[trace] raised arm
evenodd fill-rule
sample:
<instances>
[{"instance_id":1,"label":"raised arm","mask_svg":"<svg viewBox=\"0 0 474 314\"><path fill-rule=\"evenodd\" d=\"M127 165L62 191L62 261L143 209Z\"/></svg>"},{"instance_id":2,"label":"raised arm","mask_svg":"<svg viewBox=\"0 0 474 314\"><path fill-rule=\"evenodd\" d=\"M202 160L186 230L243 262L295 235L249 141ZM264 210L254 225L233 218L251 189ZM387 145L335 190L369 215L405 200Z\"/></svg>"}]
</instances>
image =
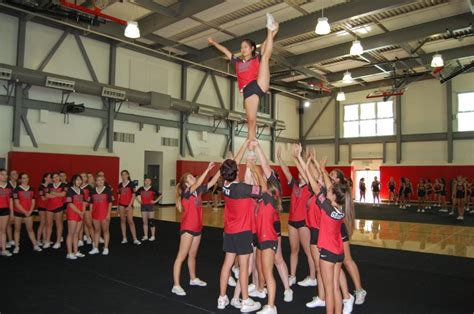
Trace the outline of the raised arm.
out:
<instances>
[{"instance_id":1,"label":"raised arm","mask_svg":"<svg viewBox=\"0 0 474 314\"><path fill-rule=\"evenodd\" d=\"M317 179L315 178L311 172L311 165L313 160L311 156L310 156L307 161L305 165L305 167L308 179L308 182L311 188L314 192L316 194L317 194L321 191L320 186Z\"/></svg>"},{"instance_id":2,"label":"raised arm","mask_svg":"<svg viewBox=\"0 0 474 314\"><path fill-rule=\"evenodd\" d=\"M197 179L195 184L190 187L190 193L194 193L203 183L209 172L213 169L215 165L214 162L210 162L207 168L201 176Z\"/></svg>"},{"instance_id":3,"label":"raised arm","mask_svg":"<svg viewBox=\"0 0 474 314\"><path fill-rule=\"evenodd\" d=\"M220 176L221 176L220 170L219 169L216 173L209 182L208 181L207 188L210 189L212 187L216 187L213 189L213 193L217 188L216 185Z\"/></svg>"},{"instance_id":4,"label":"raised arm","mask_svg":"<svg viewBox=\"0 0 474 314\"><path fill-rule=\"evenodd\" d=\"M242 160L246 150L248 146L249 141L250 140L246 139L243 145L242 145L234 159L238 166L240 164L241 160Z\"/></svg>"},{"instance_id":5,"label":"raised arm","mask_svg":"<svg viewBox=\"0 0 474 314\"><path fill-rule=\"evenodd\" d=\"M264 174L265 178L267 178L267 179L271 176L272 172L272 170L268 162L268 160L263 151L258 141L254 140L250 144L255 147L255 150Z\"/></svg>"},{"instance_id":6,"label":"raised arm","mask_svg":"<svg viewBox=\"0 0 474 314\"><path fill-rule=\"evenodd\" d=\"M301 155L302 151L302 147L301 144L294 144L293 149L293 155L295 163L295 164L299 172L305 181L307 183L308 183L308 179L305 172L304 168L305 163Z\"/></svg>"},{"instance_id":7,"label":"raised arm","mask_svg":"<svg viewBox=\"0 0 474 314\"><path fill-rule=\"evenodd\" d=\"M283 160L281 156L281 151L280 147L278 147L277 152L277 158L281 167L282 170L287 180L287 182L290 182L293 178L293 177L288 167Z\"/></svg>"},{"instance_id":8,"label":"raised arm","mask_svg":"<svg viewBox=\"0 0 474 314\"><path fill-rule=\"evenodd\" d=\"M315 163L316 165L323 177L324 183L327 189L328 189L332 186L332 182L326 169L326 167L327 157L324 157L322 161L319 164L316 160Z\"/></svg>"},{"instance_id":9,"label":"raised arm","mask_svg":"<svg viewBox=\"0 0 474 314\"><path fill-rule=\"evenodd\" d=\"M222 53L230 60L232 59L232 54L227 48L213 40L212 38L208 38L208 43L211 45L215 47Z\"/></svg>"},{"instance_id":10,"label":"raised arm","mask_svg":"<svg viewBox=\"0 0 474 314\"><path fill-rule=\"evenodd\" d=\"M265 180L255 164L251 162L250 166L250 170L252 174L256 179L256 184L261 186L262 192L264 192L268 191L268 187L266 179Z\"/></svg>"}]
</instances>

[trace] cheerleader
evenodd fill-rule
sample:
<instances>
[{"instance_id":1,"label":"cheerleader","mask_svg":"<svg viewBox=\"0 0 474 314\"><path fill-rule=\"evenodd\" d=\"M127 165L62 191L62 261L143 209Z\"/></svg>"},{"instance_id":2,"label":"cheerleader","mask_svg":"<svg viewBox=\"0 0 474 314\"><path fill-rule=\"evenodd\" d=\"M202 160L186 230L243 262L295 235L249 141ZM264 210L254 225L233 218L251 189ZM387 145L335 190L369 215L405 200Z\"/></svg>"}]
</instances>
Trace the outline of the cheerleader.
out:
<instances>
[{"instance_id":1,"label":"cheerleader","mask_svg":"<svg viewBox=\"0 0 474 314\"><path fill-rule=\"evenodd\" d=\"M373 194L373 206L381 207L380 206L380 182L379 182L377 177L374 177L374 180L371 185L371 189ZM376 204L377 201L377 206Z\"/></svg>"},{"instance_id":2,"label":"cheerleader","mask_svg":"<svg viewBox=\"0 0 474 314\"><path fill-rule=\"evenodd\" d=\"M39 220L39 226L37 230L37 234L36 237L38 245L42 246L46 238L46 220L47 206L48 200L46 197L47 190L49 185L52 181L50 173L44 173L42 179L42 181L39 187L38 187L36 199L36 204L38 212Z\"/></svg>"},{"instance_id":3,"label":"cheerleader","mask_svg":"<svg viewBox=\"0 0 474 314\"><path fill-rule=\"evenodd\" d=\"M156 222L154 218L154 207L162 198L162 194L152 187L152 182L151 178L146 177L144 181L144 186L139 188L136 193L138 202L141 204L141 211L143 222L143 232L144 234L141 241L155 241L156 229ZM150 228L151 235L152 236L148 237L148 232Z\"/></svg>"},{"instance_id":4,"label":"cheerleader","mask_svg":"<svg viewBox=\"0 0 474 314\"><path fill-rule=\"evenodd\" d=\"M197 178L189 173L184 173L177 185L176 192L176 205L179 212L183 212L181 220L180 231L180 241L179 250L173 266L173 276L174 284L171 292L180 296L185 296L186 294L180 283L180 276L182 264L187 257L188 259L188 268L190 279L189 285L202 287L207 286L207 283L199 279L196 275L196 256L200 245L202 229L202 195L217 183L220 174L218 171L207 184L202 184L215 165L211 161L203 174Z\"/></svg>"},{"instance_id":5,"label":"cheerleader","mask_svg":"<svg viewBox=\"0 0 474 314\"><path fill-rule=\"evenodd\" d=\"M402 209L406 209L406 204L405 191L407 187L406 186L406 181L404 177L401 177L400 179L399 198L399 208Z\"/></svg>"},{"instance_id":6,"label":"cheerleader","mask_svg":"<svg viewBox=\"0 0 474 314\"><path fill-rule=\"evenodd\" d=\"M471 213L474 209L472 210L470 210L470 203L472 196L472 185L466 177L465 179L466 189L466 193L465 202L466 206L465 211L469 213Z\"/></svg>"},{"instance_id":7,"label":"cheerleader","mask_svg":"<svg viewBox=\"0 0 474 314\"><path fill-rule=\"evenodd\" d=\"M4 256L8 257L12 255L7 249L7 237L6 232L8 223L10 219L13 219L13 209L12 194L12 190L8 182L8 177L6 169L0 169L0 238L1 256Z\"/></svg>"},{"instance_id":8,"label":"cheerleader","mask_svg":"<svg viewBox=\"0 0 474 314\"><path fill-rule=\"evenodd\" d=\"M458 176L455 182L453 192L454 196L453 209L450 213L450 215L454 215L454 209L457 205L458 212L458 215L457 220L464 220L465 204L465 199L466 189L467 191L466 183L463 177L462 176Z\"/></svg>"},{"instance_id":9,"label":"cheerleader","mask_svg":"<svg viewBox=\"0 0 474 314\"><path fill-rule=\"evenodd\" d=\"M127 221L129 226L132 235L134 245L140 245L141 243L137 238L135 224L133 218L133 205L135 198L135 187L133 183L127 170L123 170L121 173L122 182L119 183L118 196L118 201L119 213L121 221L122 244L126 244L128 242L126 229Z\"/></svg>"},{"instance_id":10,"label":"cheerleader","mask_svg":"<svg viewBox=\"0 0 474 314\"><path fill-rule=\"evenodd\" d=\"M387 185L387 186L389 190L389 202L391 203L395 203L396 201L396 197L395 193L396 189L396 183L393 177L390 177L390 179Z\"/></svg>"},{"instance_id":11,"label":"cheerleader","mask_svg":"<svg viewBox=\"0 0 474 314\"><path fill-rule=\"evenodd\" d=\"M20 185L17 185L13 192L14 208L14 222L15 226L14 235L15 247L12 254L18 254L20 250L20 235L22 223L25 223L28 235L33 246L34 251L40 252L42 250L37 244L33 226L32 212L35 207L35 192L29 185L29 176L23 172L19 177Z\"/></svg>"},{"instance_id":12,"label":"cheerleader","mask_svg":"<svg viewBox=\"0 0 474 314\"><path fill-rule=\"evenodd\" d=\"M15 242L13 238L13 231L14 217L13 215L9 221L8 220L7 231L8 240L7 244L7 248L9 248L15 245ZM8 184L13 194L13 190L17 187L18 183L18 172L15 170L11 170L9 174L9 177Z\"/></svg>"},{"instance_id":13,"label":"cheerleader","mask_svg":"<svg viewBox=\"0 0 474 314\"><path fill-rule=\"evenodd\" d=\"M426 179L425 184L426 194L425 205L425 209L431 209L431 205L433 192L433 186L430 179Z\"/></svg>"},{"instance_id":14,"label":"cheerleader","mask_svg":"<svg viewBox=\"0 0 474 314\"><path fill-rule=\"evenodd\" d=\"M60 181L65 184L68 185L67 175L65 171L63 170L61 170L57 173L59 173Z\"/></svg>"},{"instance_id":15,"label":"cheerleader","mask_svg":"<svg viewBox=\"0 0 474 314\"><path fill-rule=\"evenodd\" d=\"M410 180L409 178L405 178L406 182L406 186L404 190L405 206L407 207L411 207L411 203L410 203L412 192L413 194L413 185Z\"/></svg>"},{"instance_id":16,"label":"cheerleader","mask_svg":"<svg viewBox=\"0 0 474 314\"><path fill-rule=\"evenodd\" d=\"M360 198L359 202L363 202L362 201L363 198L365 203L366 199L366 189L365 178L361 178L359 181L359 186Z\"/></svg>"},{"instance_id":17,"label":"cheerleader","mask_svg":"<svg viewBox=\"0 0 474 314\"><path fill-rule=\"evenodd\" d=\"M79 251L78 246L79 236L85 211L86 201L84 197L84 192L81 188L83 181L80 175L73 175L70 185L67 192L66 199L67 208L66 212L68 227L68 232L66 240L67 248L67 252L66 259L73 260L86 256Z\"/></svg>"},{"instance_id":18,"label":"cheerleader","mask_svg":"<svg viewBox=\"0 0 474 314\"><path fill-rule=\"evenodd\" d=\"M435 199L435 205L433 206L437 206L440 207L441 205L440 195L441 191L441 187L440 180L439 178L435 178L433 187L434 191Z\"/></svg>"},{"instance_id":19,"label":"cheerleader","mask_svg":"<svg viewBox=\"0 0 474 314\"><path fill-rule=\"evenodd\" d=\"M105 186L105 178L99 175L96 179L96 186L93 188L89 197L90 209L94 227L94 248L88 253L91 255L99 254L99 243L101 232L104 238L104 248L101 254L105 256L109 254L109 249L110 235L109 231L110 217L112 207L113 197L111 189Z\"/></svg>"},{"instance_id":20,"label":"cheerleader","mask_svg":"<svg viewBox=\"0 0 474 314\"><path fill-rule=\"evenodd\" d=\"M425 207L424 207L426 200L425 202L426 196L426 187L424 179L420 179L420 180L417 186L418 200L418 207L417 212L425 212Z\"/></svg>"},{"instance_id":21,"label":"cheerleader","mask_svg":"<svg viewBox=\"0 0 474 314\"><path fill-rule=\"evenodd\" d=\"M306 225L305 219L306 215L306 205L310 195L307 183L307 179L304 173L304 169L298 160L298 150L301 151L301 147L295 144L292 150L292 155L299 172L298 180L295 180L283 160L280 157L279 162L284 173L292 190L288 227L288 233L291 251L290 260L290 277L289 282L292 287L296 282L296 275L300 246L302 247L307 259L309 271L309 275L303 280L297 283L298 285L306 287L317 285L315 269L310 250L310 232Z\"/></svg>"},{"instance_id":22,"label":"cheerleader","mask_svg":"<svg viewBox=\"0 0 474 314\"><path fill-rule=\"evenodd\" d=\"M85 211L83 217L82 231L83 229L87 237L83 237L81 233L81 239L85 240L87 244L93 244L94 234L95 233L91 214L89 200L90 202L90 196L95 186L95 179L92 173L88 173L86 174L84 173L80 175L83 180L83 186L82 184L81 189L84 195L84 199L86 202L85 207Z\"/></svg>"},{"instance_id":23,"label":"cheerleader","mask_svg":"<svg viewBox=\"0 0 474 314\"><path fill-rule=\"evenodd\" d=\"M49 248L51 245L51 238L53 223L53 219L56 227L56 242L53 246L53 249L59 249L61 246L61 241L63 230L63 218L64 200L66 195L67 189L67 185L60 181L60 177L58 173L52 173L52 183L48 187L46 194L46 198L48 199L47 207L46 222L46 242L42 248Z\"/></svg>"}]
</instances>

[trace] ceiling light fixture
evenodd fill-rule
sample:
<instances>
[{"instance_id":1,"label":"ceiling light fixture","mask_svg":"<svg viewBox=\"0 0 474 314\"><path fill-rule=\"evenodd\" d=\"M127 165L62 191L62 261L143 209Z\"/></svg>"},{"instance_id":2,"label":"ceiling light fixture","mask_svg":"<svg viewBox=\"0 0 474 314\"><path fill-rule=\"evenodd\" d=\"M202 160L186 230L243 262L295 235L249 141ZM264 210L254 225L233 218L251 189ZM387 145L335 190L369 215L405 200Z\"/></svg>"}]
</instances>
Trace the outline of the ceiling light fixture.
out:
<instances>
[{"instance_id":1,"label":"ceiling light fixture","mask_svg":"<svg viewBox=\"0 0 474 314\"><path fill-rule=\"evenodd\" d=\"M350 55L354 56L355 55L359 55L363 54L363 48L360 41L358 40L354 40L350 49Z\"/></svg>"},{"instance_id":2,"label":"ceiling light fixture","mask_svg":"<svg viewBox=\"0 0 474 314\"><path fill-rule=\"evenodd\" d=\"M441 54L436 53L436 54L433 55L431 63L431 67L436 68L436 67L440 67L444 66L444 61Z\"/></svg>"},{"instance_id":3,"label":"ceiling light fixture","mask_svg":"<svg viewBox=\"0 0 474 314\"><path fill-rule=\"evenodd\" d=\"M140 37L140 30L136 21L128 21L124 32L124 36L128 38L136 39Z\"/></svg>"},{"instance_id":4,"label":"ceiling light fixture","mask_svg":"<svg viewBox=\"0 0 474 314\"><path fill-rule=\"evenodd\" d=\"M343 79L342 78L343 83L352 83L353 81L353 79L350 72L348 71L347 70L344 74Z\"/></svg>"},{"instance_id":5,"label":"ceiling light fixture","mask_svg":"<svg viewBox=\"0 0 474 314\"><path fill-rule=\"evenodd\" d=\"M329 25L328 20L325 16L324 18L324 1L322 1L322 16L319 18L318 19L317 24L315 29L315 33L319 35L326 35L330 33L331 32L330 23Z\"/></svg>"},{"instance_id":6,"label":"ceiling light fixture","mask_svg":"<svg viewBox=\"0 0 474 314\"><path fill-rule=\"evenodd\" d=\"M336 100L339 101L344 101L346 100L345 93L341 90L340 90L337 95Z\"/></svg>"}]
</instances>

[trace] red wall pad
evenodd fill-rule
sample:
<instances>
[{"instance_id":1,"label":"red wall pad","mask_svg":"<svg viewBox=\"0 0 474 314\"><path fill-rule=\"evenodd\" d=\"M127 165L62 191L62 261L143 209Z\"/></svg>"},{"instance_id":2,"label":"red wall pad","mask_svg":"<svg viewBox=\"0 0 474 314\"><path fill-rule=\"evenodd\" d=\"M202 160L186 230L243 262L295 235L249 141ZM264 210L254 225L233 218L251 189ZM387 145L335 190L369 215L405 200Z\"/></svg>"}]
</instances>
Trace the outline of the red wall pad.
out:
<instances>
[{"instance_id":1,"label":"red wall pad","mask_svg":"<svg viewBox=\"0 0 474 314\"><path fill-rule=\"evenodd\" d=\"M391 176L392 178L393 176L397 184L397 193L400 185L400 178L405 177L409 178L415 190L412 195L413 200L417 199L416 187L420 179L421 178L430 179L434 185L434 178L445 178L447 187L447 200L449 201L451 193L451 180L460 175L467 177L471 180L474 176L474 166L471 165L461 166L436 165L434 166L380 166L381 194L381 198L388 199L389 195L387 184ZM367 186L370 187L371 182L367 182Z\"/></svg>"},{"instance_id":2,"label":"red wall pad","mask_svg":"<svg viewBox=\"0 0 474 314\"><path fill-rule=\"evenodd\" d=\"M8 168L17 170L19 173L24 172L29 174L31 185L35 190L39 186L43 174L47 172L56 172L63 169L68 175L68 181L75 174L82 172L89 172L94 174L101 170L105 173L107 182L114 188L115 193L117 190L117 185L119 181L119 157L97 156L83 155L61 154L12 151L8 153Z\"/></svg>"}]
</instances>

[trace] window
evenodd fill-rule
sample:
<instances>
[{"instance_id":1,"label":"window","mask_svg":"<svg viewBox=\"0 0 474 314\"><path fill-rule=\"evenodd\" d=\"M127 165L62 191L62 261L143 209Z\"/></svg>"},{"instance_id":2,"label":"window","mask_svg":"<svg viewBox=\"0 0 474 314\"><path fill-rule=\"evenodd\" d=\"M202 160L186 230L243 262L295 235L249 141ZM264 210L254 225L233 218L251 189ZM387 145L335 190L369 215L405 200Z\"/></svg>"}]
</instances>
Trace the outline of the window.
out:
<instances>
[{"instance_id":1,"label":"window","mask_svg":"<svg viewBox=\"0 0 474 314\"><path fill-rule=\"evenodd\" d=\"M360 137L377 136L394 135L394 129L393 106L393 101L382 101L380 102L373 102L369 103L345 105L344 108L344 122L343 126L344 130L344 137Z\"/></svg>"},{"instance_id":2,"label":"window","mask_svg":"<svg viewBox=\"0 0 474 314\"><path fill-rule=\"evenodd\" d=\"M470 92L468 93L459 93L458 96L458 114L457 112L458 131L474 131L474 124L471 122L474 121L474 92Z\"/></svg>"}]
</instances>

